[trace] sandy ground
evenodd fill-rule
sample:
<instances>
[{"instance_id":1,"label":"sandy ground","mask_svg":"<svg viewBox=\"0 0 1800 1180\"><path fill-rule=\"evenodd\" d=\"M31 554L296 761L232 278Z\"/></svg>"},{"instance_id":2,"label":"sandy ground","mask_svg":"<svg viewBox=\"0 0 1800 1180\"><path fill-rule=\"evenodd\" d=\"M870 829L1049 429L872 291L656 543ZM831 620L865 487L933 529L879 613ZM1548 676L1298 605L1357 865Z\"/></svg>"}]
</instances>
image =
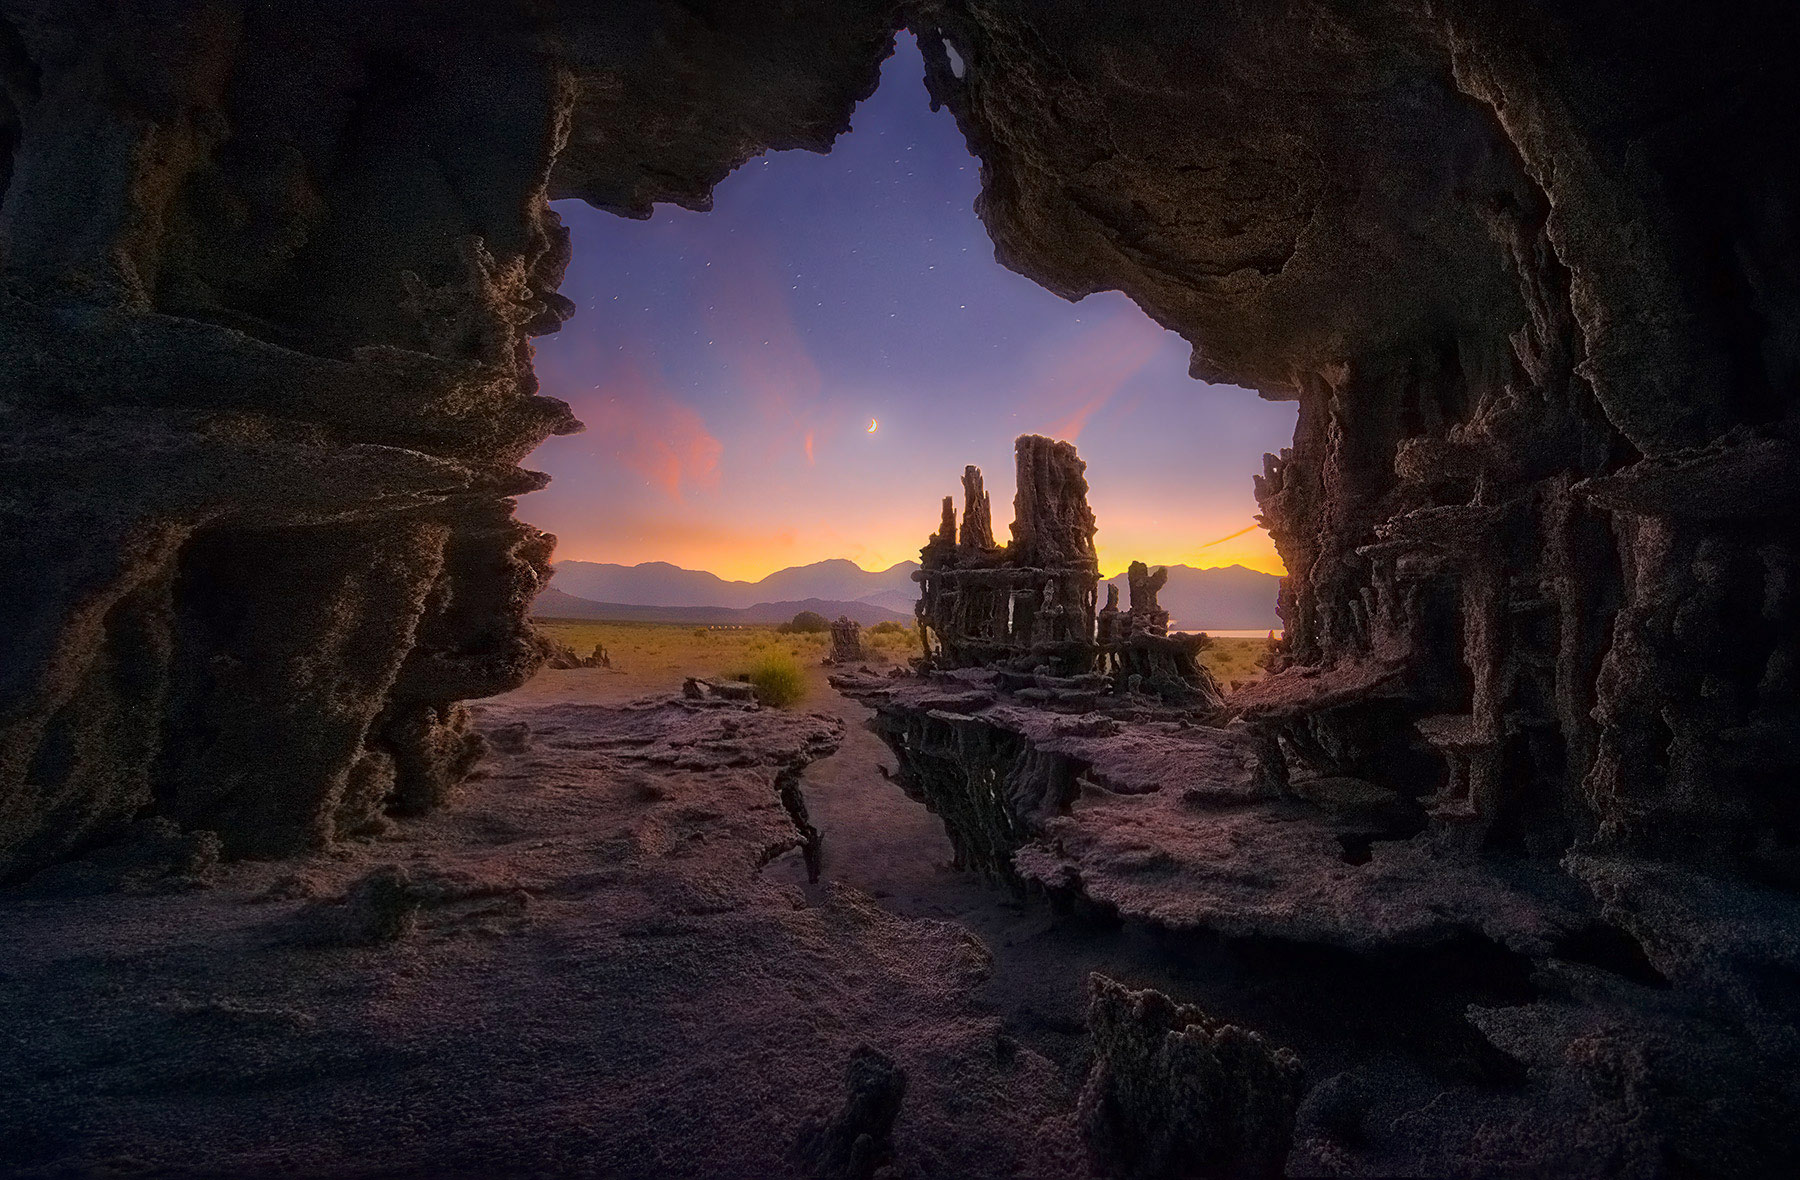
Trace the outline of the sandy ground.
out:
<instances>
[{"instance_id":1,"label":"sandy ground","mask_svg":"<svg viewBox=\"0 0 1800 1180\"><path fill-rule=\"evenodd\" d=\"M891 1055L910 1078L894 1143L899 1175L1083 1175L1066 1070L1007 1035L1004 1018L979 998L993 956L965 927L913 915L974 903L978 887L904 851L910 840L947 848L932 822L872 770L875 739L842 721L854 709L818 684L821 713L622 703L668 684L652 675L550 671L518 693L479 706L497 748L452 808L303 862L231 864L195 882L119 873L99 862L56 869L0 896L0 1093L0 1171L26 1175L268 1173L769 1177L800 1173L792 1150L805 1127L841 1106L850 1054L865 1043ZM811 885L774 785L782 772L846 738L844 757L817 763L815 823L835 828L845 815L886 817L868 848L828 835L825 878ZM355 945L366 927L340 899L398 866L413 926L393 941ZM865 852L907 872L881 888L879 868L844 871Z\"/></svg>"},{"instance_id":2,"label":"sandy ground","mask_svg":"<svg viewBox=\"0 0 1800 1180\"><path fill-rule=\"evenodd\" d=\"M909 916L947 918L1001 904L1016 909L1010 894L951 868L952 849L940 823L886 778L894 762L884 746L864 725L869 711L838 694L826 681L829 670L815 661L805 665L809 693L793 712L822 714L843 723L842 743L836 752L809 766L801 780L811 820L823 833L823 880L852 886L881 901L886 909ZM609 644L617 669L577 669L546 672L518 691L476 707L486 721L495 709L532 709L566 702L620 703L649 694L678 691L685 676L722 674L739 656L729 647L711 659L674 660L654 655L642 661L615 638ZM806 886L805 866L795 854L769 867L769 876L797 886ZM717 642L716 649L732 642L728 637Z\"/></svg>"}]
</instances>

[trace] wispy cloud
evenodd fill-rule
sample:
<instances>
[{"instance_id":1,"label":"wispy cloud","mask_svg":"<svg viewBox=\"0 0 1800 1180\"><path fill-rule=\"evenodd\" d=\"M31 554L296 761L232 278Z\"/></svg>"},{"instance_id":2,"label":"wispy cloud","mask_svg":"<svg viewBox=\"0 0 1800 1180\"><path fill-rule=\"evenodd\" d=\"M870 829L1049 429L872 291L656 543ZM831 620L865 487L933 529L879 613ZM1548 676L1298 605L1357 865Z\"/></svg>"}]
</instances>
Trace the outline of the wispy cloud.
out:
<instances>
[{"instance_id":1,"label":"wispy cloud","mask_svg":"<svg viewBox=\"0 0 1800 1180\"><path fill-rule=\"evenodd\" d=\"M1110 314L1047 351L1033 366L1033 403L1044 405L1053 416L1048 432L1055 437L1075 442L1093 415L1110 403L1124 385L1145 367L1166 339L1165 330L1134 309Z\"/></svg>"},{"instance_id":2,"label":"wispy cloud","mask_svg":"<svg viewBox=\"0 0 1800 1180\"><path fill-rule=\"evenodd\" d=\"M1207 549L1225 543L1252 532L1262 526L1253 524L1242 529L1212 541L1196 546L1197 549Z\"/></svg>"},{"instance_id":3,"label":"wispy cloud","mask_svg":"<svg viewBox=\"0 0 1800 1180\"><path fill-rule=\"evenodd\" d=\"M561 365L553 375L550 391L570 402L588 429L586 436L595 455L608 454L678 503L689 493L717 488L723 444L709 432L700 413L677 398L651 363L635 348L626 344L604 361L591 354L582 359L594 367L580 377L600 378L587 389L569 388L581 379Z\"/></svg>"}]
</instances>

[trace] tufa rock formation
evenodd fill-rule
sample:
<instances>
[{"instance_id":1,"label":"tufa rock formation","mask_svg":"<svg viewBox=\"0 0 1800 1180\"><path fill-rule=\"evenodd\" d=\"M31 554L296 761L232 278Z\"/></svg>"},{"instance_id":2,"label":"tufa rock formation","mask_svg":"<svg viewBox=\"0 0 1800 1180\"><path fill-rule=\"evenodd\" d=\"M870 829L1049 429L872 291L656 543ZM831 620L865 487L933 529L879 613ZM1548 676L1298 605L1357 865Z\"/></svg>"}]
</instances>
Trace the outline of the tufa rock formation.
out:
<instances>
[{"instance_id":1,"label":"tufa rock formation","mask_svg":"<svg viewBox=\"0 0 1800 1180\"><path fill-rule=\"evenodd\" d=\"M1268 462L1258 496L1287 565L1285 666L1246 708L1299 761L1323 774L1401 773L1457 838L1550 859L1575 846L1787 881L1800 859L1786 782L1800 772L1800 608L1791 592L1800 491L1793 251L1783 231L1798 182L1778 134L1800 105L1775 50L1797 31L1792 6L1756 0L1721 22L1703 5L1306 3L1283 19L1148 0L1091 21L1012 0L804 5L773 15L724 7L706 22L660 0L636 0L600 19L580 7L308 3L249 9L194 0L109 15L61 0L0 5L6 84L0 114L4 529L0 531L0 874L16 875L110 836L147 811L218 831L232 855L303 848L443 797L476 752L457 702L518 684L542 657L523 619L552 541L512 519L512 498L539 485L515 464L549 433L576 429L565 407L536 393L528 342L573 310L554 289L571 246L546 201L569 195L636 217L661 198L699 209L728 170L766 147L826 147L872 84L898 19L919 34L934 100L948 107L983 166L981 210L1002 261L1067 296L1118 288L1195 344L1194 373L1300 403L1296 445ZM953 636L949 651L1064 642L1086 605L1084 519L1059 512L1072 473L1051 448L1025 456L1016 562L1072 572L1026 595L1003 635ZM991 541L976 510L943 581L976 590ZM1756 118L1726 118L1712 103L1724 91Z\"/></svg>"},{"instance_id":2,"label":"tufa rock formation","mask_svg":"<svg viewBox=\"0 0 1800 1180\"><path fill-rule=\"evenodd\" d=\"M370 946L403 941L416 930L418 914L426 894L413 880L404 867L388 865L372 871L353 884L341 901L316 903L296 916L297 941L311 946Z\"/></svg>"},{"instance_id":3,"label":"tufa rock formation","mask_svg":"<svg viewBox=\"0 0 1800 1180\"><path fill-rule=\"evenodd\" d=\"M1309 1168L1389 1172L1560 1170L1599 1142L1631 1171L1776 1157L1795 1141L1768 1092L1798 1059L1779 1012L1791 1007L1800 860L1800 615L1800 252L1787 228L1800 208L1800 162L1786 144L1800 90L1783 57L1800 33L1800 10L1759 0L1730 12L1697 4L1308 2L1282 10L1143 2L1094 16L1023 3L938 0L915 9L934 99L950 109L984 167L980 212L1003 262L1069 298L1116 288L1194 345L1193 375L1299 403L1295 445L1267 459L1255 491L1286 568L1275 674L1229 698L1231 722L1206 744L1254 752L1258 771L1182 761L1179 736L1124 717L1108 739L1053 731L955 671L926 683L865 689L920 790L1004 873L1170 933L1326 943L1366 954L1469 938L1501 945L1542 971L1542 993L1478 1024L1489 1045L1541 1072L1518 1139L1437 1125L1391 1157L1341 1139ZM1713 1103L1694 1101L1679 1062L1705 1059ZM1572 1098L1605 1073L1616 1107ZM1728 1067L1705 1046L1729 1042L1743 1051ZM1677 994L1651 1001L1658 976Z\"/></svg>"},{"instance_id":4,"label":"tufa rock formation","mask_svg":"<svg viewBox=\"0 0 1800 1180\"><path fill-rule=\"evenodd\" d=\"M147 812L218 831L229 854L289 852L443 798L477 752L457 702L517 685L542 658L524 620L552 541L512 518L512 499L541 483L516 463L547 435L577 428L564 405L536 393L528 344L573 310L554 290L571 247L547 200L572 196L635 217L661 199L700 209L728 170L766 148L826 148L872 85L898 22L920 36L932 99L949 108L983 168L981 211L1001 261L1068 297L1117 288L1195 344L1194 374L1300 403L1295 446L1268 461L1257 494L1287 566L1285 666L1245 708L1300 764L1326 775L1398 774L1457 840L1553 860L1574 847L1794 884L1800 833L1787 783L1800 773L1800 626L1795 253L1787 229L1800 180L1783 135L1800 103L1782 56L1800 17L1778 0L1712 6L1308 0L1284 15L1147 0L1093 18L1014 0L804 3L774 13L632 0L599 16L582 6L172 2L105 13L80 0L0 3L0 361L7 375L0 473L0 875L13 877L114 835ZM1066 495L1080 475L1050 448L1025 454L1015 562L1062 574L1025 594L1003 634L955 633L942 659L1068 643L1086 604L1084 520ZM1013 582L980 570L991 543L975 511L963 562L940 561L943 582L1013 602Z\"/></svg>"},{"instance_id":5,"label":"tufa rock formation","mask_svg":"<svg viewBox=\"0 0 1800 1180\"><path fill-rule=\"evenodd\" d=\"M1001 547L994 540L989 502L978 468L967 467L964 474L965 510L959 535L952 498L944 499L942 526L921 551L921 568L912 575L922 588L915 616L928 661L949 668L1004 663L1027 668L1042 664L1063 675L1085 671L1092 662L1092 619L1099 574L1093 543L1095 523L1086 501L1085 466L1071 444L1029 434L1016 440L1017 485L1011 543Z\"/></svg>"},{"instance_id":6,"label":"tufa rock formation","mask_svg":"<svg viewBox=\"0 0 1800 1180\"><path fill-rule=\"evenodd\" d=\"M1199 664L1197 656L1211 642L1204 634L1169 636L1169 613L1157 603L1157 594L1167 581L1168 571L1162 567L1151 573L1141 561L1128 566L1129 610L1119 611L1116 585L1109 584L1107 603L1096 618L1096 642L1101 654L1100 670L1112 676L1115 682L1147 691L1167 701L1191 701L1216 705L1221 692L1211 673Z\"/></svg>"},{"instance_id":7,"label":"tufa rock formation","mask_svg":"<svg viewBox=\"0 0 1800 1180\"><path fill-rule=\"evenodd\" d=\"M1110 586L1107 607L1096 619L1095 602L1100 576L1093 540L1096 524L1087 500L1085 465L1072 444L1030 434L1016 439L1017 487L1011 544L1000 546L994 541L989 500L978 467L968 466L963 476L964 511L959 534L952 499L945 498L941 527L921 551L921 568L912 575L922 588L915 611L928 668L995 668L1005 673L1032 673L1034 678L1011 685L1031 697L1090 704L1105 674L1116 691L1147 691L1169 701L1216 706L1220 690L1194 657L1207 640L1198 636L1169 637L1169 614L1157 607L1155 595L1168 574L1150 575L1142 562L1131 566L1132 612L1118 612L1116 588Z\"/></svg>"},{"instance_id":8,"label":"tufa rock formation","mask_svg":"<svg viewBox=\"0 0 1800 1180\"><path fill-rule=\"evenodd\" d=\"M845 616L841 616L830 625L831 649L826 662L836 665L852 664L864 660L866 656L861 639L861 625Z\"/></svg>"},{"instance_id":9,"label":"tufa rock formation","mask_svg":"<svg viewBox=\"0 0 1800 1180\"><path fill-rule=\"evenodd\" d=\"M816 1122L804 1128L794 1154L805 1175L820 1180L873 1180L892 1157L892 1130L901 1111L907 1087L907 1073L886 1055L867 1045L858 1045L848 1065L848 1090L842 1109L829 1119Z\"/></svg>"},{"instance_id":10,"label":"tufa rock formation","mask_svg":"<svg viewBox=\"0 0 1800 1180\"><path fill-rule=\"evenodd\" d=\"M1785 230L1800 181L1780 133L1800 97L1773 47L1800 33L1792 7L1751 2L1722 23L1707 5L1307 3L1275 20L1256 10L1145 2L1093 22L1012 0L978 6L947 1L923 6L943 35L924 38L930 83L984 163L981 212L1003 261L1066 296L1117 288L1195 344L1193 373L1299 403L1297 439L1256 481L1264 518L1286 562L1284 667L1244 705L1299 764L1318 773L1398 778L1456 841L1554 860L1575 846L1795 884L1799 827L1786 784L1800 774L1800 602L1790 590L1800 550L1796 253ZM1754 117L1727 116L1713 104L1725 92Z\"/></svg>"},{"instance_id":11,"label":"tufa rock formation","mask_svg":"<svg viewBox=\"0 0 1800 1180\"><path fill-rule=\"evenodd\" d=\"M544 667L553 669L566 670L585 668L611 668L610 655L603 644L597 643L588 657L582 657L568 644L540 633L546 653Z\"/></svg>"}]
</instances>

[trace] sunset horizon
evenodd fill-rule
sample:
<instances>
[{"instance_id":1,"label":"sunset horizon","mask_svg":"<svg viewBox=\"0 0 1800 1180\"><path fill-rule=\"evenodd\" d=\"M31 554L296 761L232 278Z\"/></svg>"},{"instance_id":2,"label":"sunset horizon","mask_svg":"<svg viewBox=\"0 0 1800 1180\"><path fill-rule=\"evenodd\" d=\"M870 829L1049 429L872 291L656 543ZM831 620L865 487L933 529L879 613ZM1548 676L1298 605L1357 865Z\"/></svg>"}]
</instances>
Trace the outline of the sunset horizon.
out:
<instances>
[{"instance_id":1,"label":"sunset horizon","mask_svg":"<svg viewBox=\"0 0 1800 1180\"><path fill-rule=\"evenodd\" d=\"M693 566L658 558L647 558L636 561L624 561L604 556L571 556L558 548L552 564L571 562L611 565L632 568L654 565L664 565L689 572L708 573L728 581L755 583L781 573L831 562L848 562L865 574L880 574L904 564L919 565L919 556L902 557L890 562L865 563L856 559L837 555L790 563L754 572L735 572L704 566ZM1197 563L1193 561L1152 561L1139 557L1128 558L1115 563L1102 556L1101 562L1102 576L1109 579L1124 574L1132 561L1144 561L1150 568L1181 566L1201 570L1242 568L1279 577L1286 574L1282 569L1260 569L1243 561Z\"/></svg>"},{"instance_id":2,"label":"sunset horizon","mask_svg":"<svg viewBox=\"0 0 1800 1180\"><path fill-rule=\"evenodd\" d=\"M754 553L738 557L716 543L708 549L688 550L696 556L683 556L680 539L654 536L645 539L646 551L627 543L609 543L603 550L574 545L559 535L554 560L633 566L662 563L688 570L712 573L726 580L756 582L781 571L831 561L849 561L865 572L877 573L906 562L918 563L921 547L939 521L935 502L929 512L919 512L919 521L910 538L887 545L855 543L853 552L802 549L797 534L789 530L763 540ZM1266 531L1255 523L1173 554L1109 539L1105 521L1101 517L1094 541L1102 570L1122 573L1135 560L1150 566L1185 566L1196 569L1241 567L1281 577L1287 572ZM1011 503L1010 475L1003 475L990 483L996 503ZM997 517L994 526L1001 537L1007 536L1011 517ZM1090 498L1104 504L1104 489L1094 488ZM773 548L787 555L778 558L768 551ZM1001 488L1008 492L1003 500L997 493Z\"/></svg>"}]
</instances>

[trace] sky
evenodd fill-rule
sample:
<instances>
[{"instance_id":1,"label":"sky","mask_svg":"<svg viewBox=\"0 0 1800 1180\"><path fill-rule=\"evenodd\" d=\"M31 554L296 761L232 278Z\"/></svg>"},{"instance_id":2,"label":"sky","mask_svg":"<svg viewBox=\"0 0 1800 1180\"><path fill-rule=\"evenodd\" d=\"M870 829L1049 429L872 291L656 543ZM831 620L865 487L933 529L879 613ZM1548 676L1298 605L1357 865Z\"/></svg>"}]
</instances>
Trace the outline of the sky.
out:
<instances>
[{"instance_id":1,"label":"sky","mask_svg":"<svg viewBox=\"0 0 1800 1180\"><path fill-rule=\"evenodd\" d=\"M1291 443L1295 409L1240 389L1198 383L1187 375L1188 346L1114 291L1069 303L1000 266L974 210L979 171L947 111L930 111L917 45L904 33L877 89L827 156L794 150L754 159L718 185L708 214L659 205L649 221L627 220L568 200L555 206L573 232L574 259L561 289L579 309L559 334L536 341L542 393L568 400L587 432L545 442L526 464L553 476L550 487L521 501L520 516L558 536L557 560L667 562L746 580L826 558L849 558L871 571L916 557L968 462L982 467L1001 540L1011 516L1014 437L1032 431L1074 441L1087 463L1102 571L1112 575L1132 560L1282 571L1268 536L1254 524L1252 481L1264 453Z\"/></svg>"}]
</instances>

